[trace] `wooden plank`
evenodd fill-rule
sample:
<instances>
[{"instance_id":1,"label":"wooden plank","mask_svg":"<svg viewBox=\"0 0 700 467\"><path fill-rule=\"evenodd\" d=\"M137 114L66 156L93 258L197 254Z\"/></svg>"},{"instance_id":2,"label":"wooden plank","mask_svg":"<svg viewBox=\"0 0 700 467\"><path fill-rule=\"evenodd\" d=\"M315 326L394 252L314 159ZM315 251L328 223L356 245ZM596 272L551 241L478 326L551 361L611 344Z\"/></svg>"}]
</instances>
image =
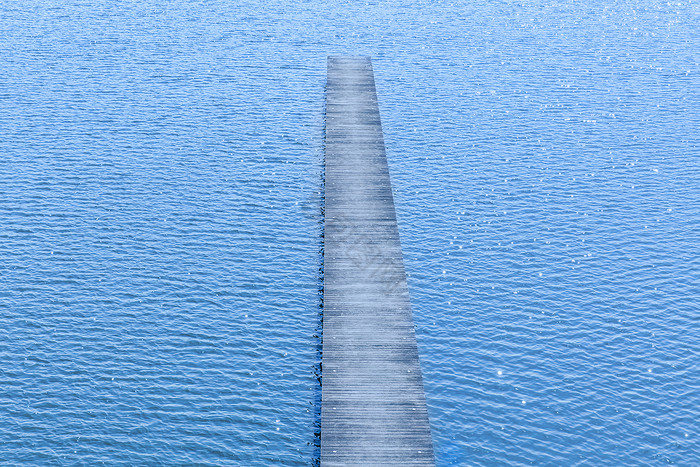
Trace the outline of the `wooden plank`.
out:
<instances>
[{"instance_id":1,"label":"wooden plank","mask_svg":"<svg viewBox=\"0 0 700 467\"><path fill-rule=\"evenodd\" d=\"M371 62L368 57L329 57L326 96L325 217L324 248L324 287L321 438L321 463L322 467L391 465L412 466L434 466L433 450L410 305Z\"/></svg>"}]
</instances>

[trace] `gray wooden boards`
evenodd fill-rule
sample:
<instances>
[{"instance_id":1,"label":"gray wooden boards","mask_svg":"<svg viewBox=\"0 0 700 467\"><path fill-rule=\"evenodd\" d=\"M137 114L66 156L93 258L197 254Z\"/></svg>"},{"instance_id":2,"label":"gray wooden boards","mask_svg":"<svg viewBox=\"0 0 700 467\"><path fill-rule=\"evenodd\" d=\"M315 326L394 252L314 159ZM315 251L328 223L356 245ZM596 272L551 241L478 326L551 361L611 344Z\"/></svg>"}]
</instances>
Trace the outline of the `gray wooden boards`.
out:
<instances>
[{"instance_id":1,"label":"gray wooden boards","mask_svg":"<svg viewBox=\"0 0 700 467\"><path fill-rule=\"evenodd\" d=\"M371 60L367 57L328 57L326 96L325 206L321 445L321 467L342 466L434 466L433 449L416 342L378 106Z\"/></svg>"}]
</instances>

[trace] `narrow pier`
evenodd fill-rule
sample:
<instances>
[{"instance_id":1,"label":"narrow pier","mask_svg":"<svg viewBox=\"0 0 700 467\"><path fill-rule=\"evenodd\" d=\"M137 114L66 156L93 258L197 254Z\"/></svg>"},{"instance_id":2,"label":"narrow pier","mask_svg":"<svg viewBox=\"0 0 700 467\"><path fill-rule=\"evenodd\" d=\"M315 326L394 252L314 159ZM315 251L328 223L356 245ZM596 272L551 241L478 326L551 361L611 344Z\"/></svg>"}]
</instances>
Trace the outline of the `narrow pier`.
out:
<instances>
[{"instance_id":1,"label":"narrow pier","mask_svg":"<svg viewBox=\"0 0 700 467\"><path fill-rule=\"evenodd\" d=\"M325 215L324 255L324 301L323 324L321 444L321 466L434 466L434 457L412 316L380 119L371 60L367 57L329 57L326 94Z\"/></svg>"}]
</instances>

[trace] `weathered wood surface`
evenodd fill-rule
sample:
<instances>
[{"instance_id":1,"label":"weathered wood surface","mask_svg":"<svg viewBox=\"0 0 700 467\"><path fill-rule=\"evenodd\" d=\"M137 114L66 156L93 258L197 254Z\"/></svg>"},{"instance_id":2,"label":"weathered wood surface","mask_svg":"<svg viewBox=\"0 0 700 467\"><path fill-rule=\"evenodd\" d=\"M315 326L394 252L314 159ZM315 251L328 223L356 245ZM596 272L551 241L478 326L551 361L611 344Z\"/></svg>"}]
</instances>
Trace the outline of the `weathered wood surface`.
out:
<instances>
[{"instance_id":1,"label":"weathered wood surface","mask_svg":"<svg viewBox=\"0 0 700 467\"><path fill-rule=\"evenodd\" d=\"M324 249L324 297L322 375L321 466L434 466L432 444L415 336L377 100L371 61L366 57L329 57L326 96L325 222Z\"/></svg>"}]
</instances>

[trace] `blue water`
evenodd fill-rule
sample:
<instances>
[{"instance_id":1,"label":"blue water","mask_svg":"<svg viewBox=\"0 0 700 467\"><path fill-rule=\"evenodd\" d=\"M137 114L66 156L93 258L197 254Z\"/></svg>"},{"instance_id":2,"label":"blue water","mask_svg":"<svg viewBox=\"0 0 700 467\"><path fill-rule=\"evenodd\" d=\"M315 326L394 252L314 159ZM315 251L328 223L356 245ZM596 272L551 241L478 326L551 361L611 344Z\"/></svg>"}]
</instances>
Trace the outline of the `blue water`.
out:
<instances>
[{"instance_id":1,"label":"blue water","mask_svg":"<svg viewBox=\"0 0 700 467\"><path fill-rule=\"evenodd\" d=\"M700 465L700 103L700 6L693 1L477 2L184 2L52 2L0 2L0 460L6 465L311 465L318 454L319 194L321 176L325 57L343 52L373 56L438 465Z\"/></svg>"}]
</instances>

